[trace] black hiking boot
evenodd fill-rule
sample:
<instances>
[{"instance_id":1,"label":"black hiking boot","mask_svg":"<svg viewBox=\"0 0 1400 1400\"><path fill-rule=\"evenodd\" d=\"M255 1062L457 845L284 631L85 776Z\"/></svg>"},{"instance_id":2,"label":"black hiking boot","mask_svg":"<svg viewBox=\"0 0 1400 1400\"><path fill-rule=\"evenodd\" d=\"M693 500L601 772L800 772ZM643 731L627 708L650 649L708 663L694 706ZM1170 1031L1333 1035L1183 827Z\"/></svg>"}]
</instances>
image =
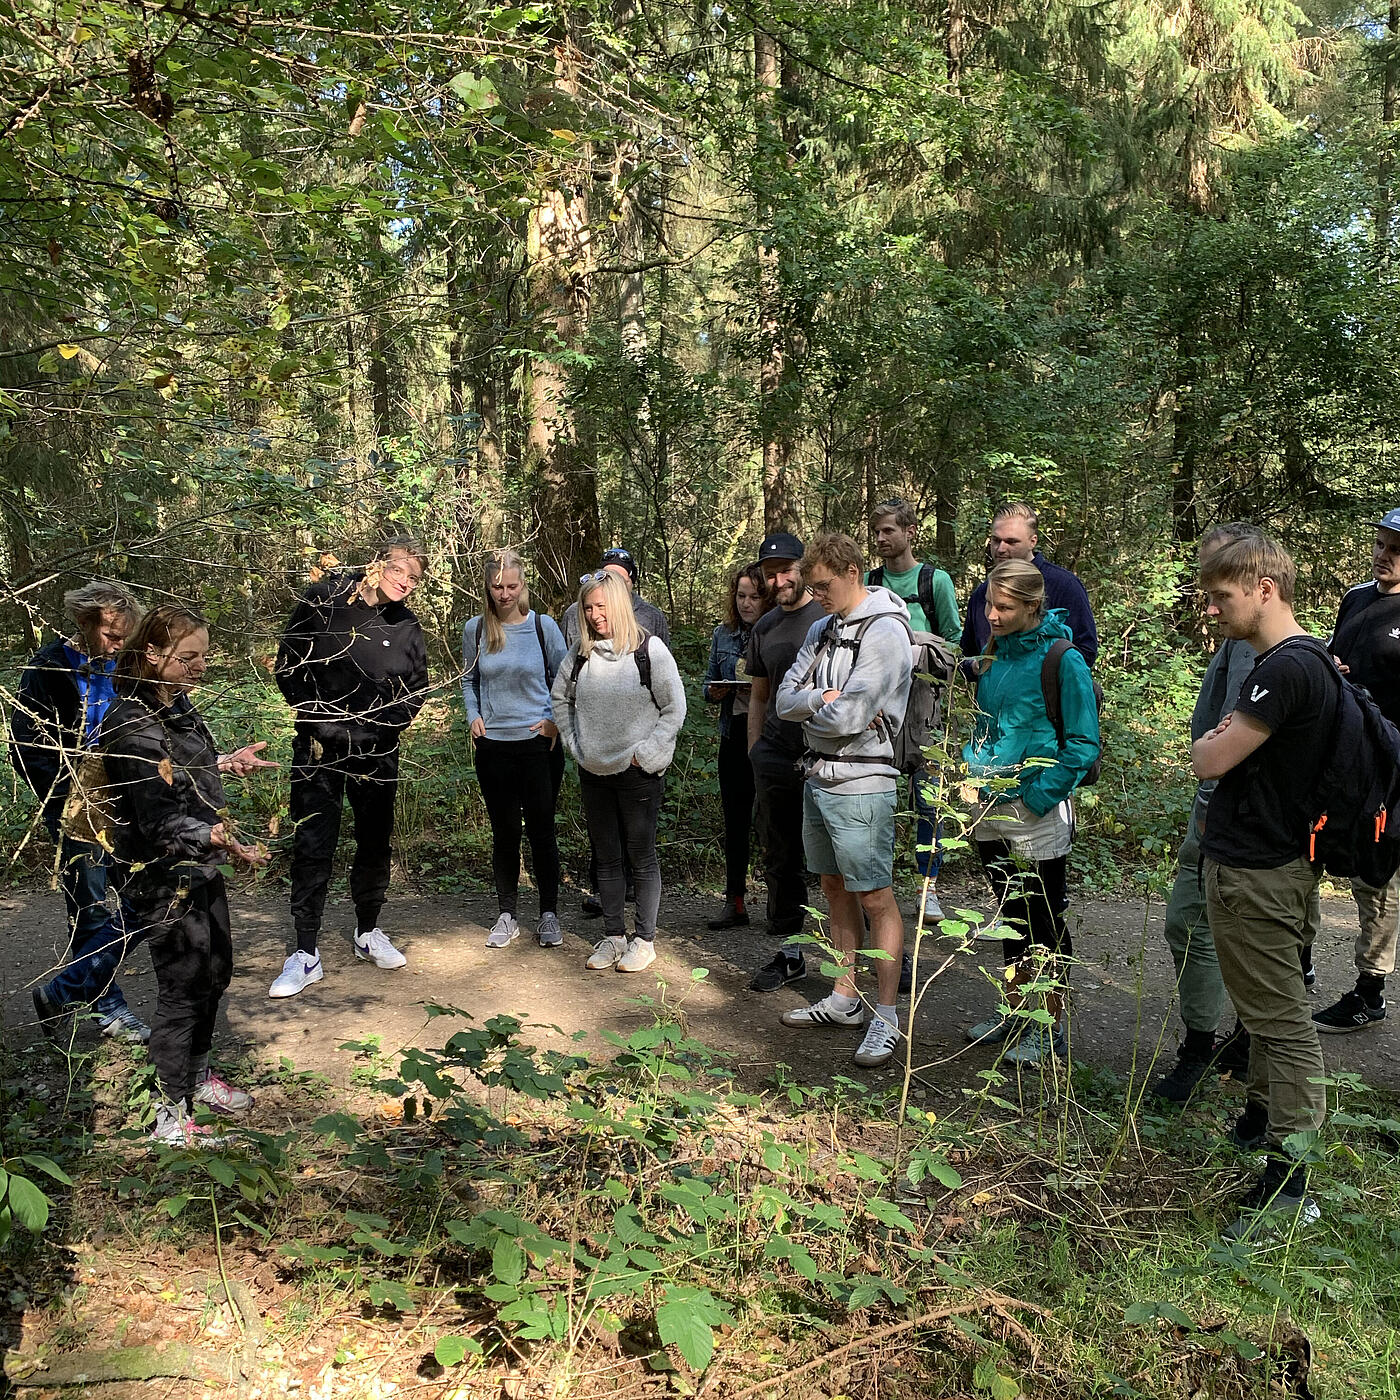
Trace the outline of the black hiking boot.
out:
<instances>
[{"instance_id":1,"label":"black hiking boot","mask_svg":"<svg viewBox=\"0 0 1400 1400\"><path fill-rule=\"evenodd\" d=\"M1250 1099L1230 1130L1229 1141L1241 1152L1250 1153L1258 1151L1265 1145L1268 1135L1268 1111L1267 1106Z\"/></svg>"},{"instance_id":2,"label":"black hiking boot","mask_svg":"<svg viewBox=\"0 0 1400 1400\"><path fill-rule=\"evenodd\" d=\"M1238 1020L1234 1029L1229 1036L1216 1043L1213 1057L1215 1070L1223 1077L1228 1074L1237 1080L1244 1080L1248 1070L1250 1050L1250 1036Z\"/></svg>"},{"instance_id":3,"label":"black hiking boot","mask_svg":"<svg viewBox=\"0 0 1400 1400\"><path fill-rule=\"evenodd\" d=\"M1212 1057L1214 1038L1209 1032L1188 1031L1179 1049L1176 1065L1155 1083L1152 1091L1156 1097L1172 1105L1183 1106L1192 1098L1202 1081L1211 1074L1213 1067Z\"/></svg>"},{"instance_id":4,"label":"black hiking boot","mask_svg":"<svg viewBox=\"0 0 1400 1400\"><path fill-rule=\"evenodd\" d=\"M719 931L739 927L748 927L749 918L742 898L726 898L723 911L717 918L708 921L707 926L710 930Z\"/></svg>"}]
</instances>

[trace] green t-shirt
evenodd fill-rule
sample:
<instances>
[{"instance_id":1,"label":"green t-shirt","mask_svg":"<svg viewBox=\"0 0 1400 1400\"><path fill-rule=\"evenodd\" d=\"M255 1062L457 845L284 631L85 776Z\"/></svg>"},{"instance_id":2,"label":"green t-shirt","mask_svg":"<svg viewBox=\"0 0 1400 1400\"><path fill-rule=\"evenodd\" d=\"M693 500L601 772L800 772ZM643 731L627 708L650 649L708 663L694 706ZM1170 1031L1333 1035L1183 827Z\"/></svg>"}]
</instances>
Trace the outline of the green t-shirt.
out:
<instances>
[{"instance_id":1,"label":"green t-shirt","mask_svg":"<svg viewBox=\"0 0 1400 1400\"><path fill-rule=\"evenodd\" d=\"M882 585L906 600L911 626L916 631L931 632L956 645L961 637L962 625L959 617L954 586L950 576L945 570L934 567L932 597L935 617L928 618L918 599L918 577L923 564L916 562L913 568L900 574L885 569ZM868 571L865 577L867 585L872 579Z\"/></svg>"}]
</instances>

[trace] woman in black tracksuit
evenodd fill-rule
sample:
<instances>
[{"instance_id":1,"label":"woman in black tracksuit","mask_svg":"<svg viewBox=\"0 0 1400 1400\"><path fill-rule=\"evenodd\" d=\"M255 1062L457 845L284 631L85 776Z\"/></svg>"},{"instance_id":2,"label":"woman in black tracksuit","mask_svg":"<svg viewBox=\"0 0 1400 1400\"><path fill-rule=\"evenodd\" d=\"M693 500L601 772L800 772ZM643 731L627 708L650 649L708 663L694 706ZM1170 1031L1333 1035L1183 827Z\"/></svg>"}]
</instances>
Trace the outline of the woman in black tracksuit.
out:
<instances>
[{"instance_id":1,"label":"woman in black tracksuit","mask_svg":"<svg viewBox=\"0 0 1400 1400\"><path fill-rule=\"evenodd\" d=\"M210 637L204 619L176 605L164 603L145 615L118 658L115 677L117 695L102 723L99 740L114 810L112 883L119 894L125 919L135 921L147 941L157 978L158 996L149 1045L161 1090L152 1141L169 1147L195 1144L201 1131L190 1118L193 1104L202 1104L217 1112L237 1113L252 1105L251 1095L228 1084L210 1070L209 1055L218 1007L233 970L228 906L220 866L234 859L256 866L267 861L266 851L240 843L221 815L226 803L220 772L244 773L268 765L256 756L262 743L221 758L206 723L187 696L205 673Z\"/></svg>"}]
</instances>

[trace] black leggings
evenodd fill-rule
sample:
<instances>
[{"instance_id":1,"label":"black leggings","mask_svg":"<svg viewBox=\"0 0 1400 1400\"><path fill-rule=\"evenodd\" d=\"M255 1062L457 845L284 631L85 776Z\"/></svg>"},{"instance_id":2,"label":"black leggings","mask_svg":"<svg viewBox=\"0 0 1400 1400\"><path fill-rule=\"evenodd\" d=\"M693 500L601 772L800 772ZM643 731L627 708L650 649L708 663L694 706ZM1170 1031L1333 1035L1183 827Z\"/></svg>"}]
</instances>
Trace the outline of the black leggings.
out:
<instances>
[{"instance_id":1,"label":"black leggings","mask_svg":"<svg viewBox=\"0 0 1400 1400\"><path fill-rule=\"evenodd\" d=\"M193 1090L193 1061L209 1054L219 1005L232 977L233 960L229 913L223 876L217 876L193 889L187 896L157 908L127 909L127 917L138 922L145 935L156 975L158 993L149 1046L163 1097L169 1104L188 1103Z\"/></svg>"},{"instance_id":2,"label":"black leggings","mask_svg":"<svg viewBox=\"0 0 1400 1400\"><path fill-rule=\"evenodd\" d=\"M291 906L298 948L309 955L316 950L341 824L343 799L348 798L354 820L355 851L350 874L350 886L359 932L376 928L390 882L392 837L399 762L398 736L396 732L378 739L353 739L343 730L298 728L294 737L290 789L290 815L295 824L291 870Z\"/></svg>"},{"instance_id":3,"label":"black leggings","mask_svg":"<svg viewBox=\"0 0 1400 1400\"><path fill-rule=\"evenodd\" d=\"M977 850L992 887L1002 922L1025 932L1022 938L1002 940L1003 960L1008 964L1022 960L1033 944L1070 958L1073 953L1072 942L1064 917L1067 907L1067 856L1041 861L1017 860L1008 842L977 841Z\"/></svg>"},{"instance_id":4,"label":"black leggings","mask_svg":"<svg viewBox=\"0 0 1400 1400\"><path fill-rule=\"evenodd\" d=\"M589 836L596 854L598 869L598 892L603 909L604 933L611 937L625 937L625 893L624 854L630 858L636 886L635 936L648 941L654 940L661 893L661 879L656 846L656 836L664 785L663 775L646 773L634 765L618 774L596 775L583 768L579 768L580 786Z\"/></svg>"},{"instance_id":5,"label":"black leggings","mask_svg":"<svg viewBox=\"0 0 1400 1400\"><path fill-rule=\"evenodd\" d=\"M731 899L742 899L745 894L750 860L755 794L754 771L749 757L744 716L731 717L729 733L721 738L718 755L718 775L725 827L725 897Z\"/></svg>"},{"instance_id":6,"label":"black leggings","mask_svg":"<svg viewBox=\"0 0 1400 1400\"><path fill-rule=\"evenodd\" d=\"M504 741L478 738L474 746L475 766L493 835L492 862L498 910L513 915L517 913L520 867L522 817L532 856L541 914L557 911L560 865L555 826L557 800L565 765L563 747L556 738L553 746L541 735L524 740Z\"/></svg>"}]
</instances>

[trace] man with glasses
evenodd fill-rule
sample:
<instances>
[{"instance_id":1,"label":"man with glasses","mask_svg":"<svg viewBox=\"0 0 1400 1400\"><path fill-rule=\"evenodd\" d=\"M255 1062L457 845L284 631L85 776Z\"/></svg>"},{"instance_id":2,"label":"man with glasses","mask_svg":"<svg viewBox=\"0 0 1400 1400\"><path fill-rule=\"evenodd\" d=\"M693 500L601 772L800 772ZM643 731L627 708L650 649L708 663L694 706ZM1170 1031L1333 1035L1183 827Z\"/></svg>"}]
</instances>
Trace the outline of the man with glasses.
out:
<instances>
[{"instance_id":1,"label":"man with glasses","mask_svg":"<svg viewBox=\"0 0 1400 1400\"><path fill-rule=\"evenodd\" d=\"M428 685L425 641L419 624L406 602L427 568L423 548L410 538L386 541L366 570L326 576L311 585L296 608L279 645L275 673L279 687L296 714L289 810L294 825L290 899L297 944L270 990L272 998L292 997L324 976L318 941L340 827L343 801L348 798L354 818L355 853L349 878L356 914L354 955L383 969L403 968L407 960L378 925L389 884L400 736L420 711Z\"/></svg>"},{"instance_id":2,"label":"man with glasses","mask_svg":"<svg viewBox=\"0 0 1400 1400\"><path fill-rule=\"evenodd\" d=\"M602 554L598 571L580 578L581 585L610 571L626 582L631 593L634 613L639 624L669 648L670 644L669 624L664 612L636 592L639 579L639 569L631 553L623 547L611 547ZM600 917L604 911L597 894L597 856L590 851L589 882L590 891L581 902L581 912L586 919ZM575 648L580 638L578 602L574 601L565 612L562 628L566 647ZM624 842L624 862L627 902L635 902L635 893L632 870L625 854L626 847Z\"/></svg>"}]
</instances>

